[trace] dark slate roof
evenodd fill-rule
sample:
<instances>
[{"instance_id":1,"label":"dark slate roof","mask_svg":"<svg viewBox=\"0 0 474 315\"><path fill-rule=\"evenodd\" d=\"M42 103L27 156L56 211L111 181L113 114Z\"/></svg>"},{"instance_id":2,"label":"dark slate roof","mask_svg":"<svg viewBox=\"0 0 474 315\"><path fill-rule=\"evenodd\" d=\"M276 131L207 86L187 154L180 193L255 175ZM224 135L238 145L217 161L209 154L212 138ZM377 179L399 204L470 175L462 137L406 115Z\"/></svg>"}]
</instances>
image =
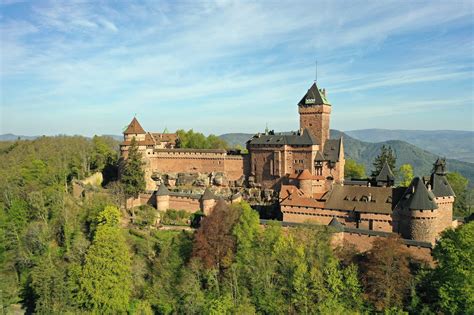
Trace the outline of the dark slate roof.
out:
<instances>
[{"instance_id":1,"label":"dark slate roof","mask_svg":"<svg viewBox=\"0 0 474 315\"><path fill-rule=\"evenodd\" d=\"M369 179L345 179L344 181L344 185L361 186L367 186L370 181Z\"/></svg>"},{"instance_id":2,"label":"dark slate roof","mask_svg":"<svg viewBox=\"0 0 474 315\"><path fill-rule=\"evenodd\" d=\"M248 141L248 144L253 145L274 145L278 146L289 145L296 145L309 146L313 145L318 144L316 140L312 137L310 132L306 129L302 132L282 133L258 134Z\"/></svg>"},{"instance_id":3,"label":"dark slate roof","mask_svg":"<svg viewBox=\"0 0 474 315\"><path fill-rule=\"evenodd\" d=\"M329 105L329 103L326 98L324 94L319 90L315 82L313 84L298 104L299 106L312 105L320 105L325 104Z\"/></svg>"},{"instance_id":4,"label":"dark slate roof","mask_svg":"<svg viewBox=\"0 0 474 315\"><path fill-rule=\"evenodd\" d=\"M395 177L390 167L386 161L385 162L380 172L376 177L376 181L387 182L394 181L395 179Z\"/></svg>"},{"instance_id":5,"label":"dark slate roof","mask_svg":"<svg viewBox=\"0 0 474 315\"><path fill-rule=\"evenodd\" d=\"M201 198L203 200L208 200L215 199L213 200L217 199L214 193L208 188L207 187L203 194Z\"/></svg>"},{"instance_id":6,"label":"dark slate roof","mask_svg":"<svg viewBox=\"0 0 474 315\"><path fill-rule=\"evenodd\" d=\"M329 139L325 141L323 153L324 159L329 161L336 162L339 160L340 150L342 139L343 138L338 138L340 139Z\"/></svg>"},{"instance_id":7,"label":"dark slate roof","mask_svg":"<svg viewBox=\"0 0 474 315\"><path fill-rule=\"evenodd\" d=\"M435 197L433 193L427 189L421 178L415 177L409 186L406 190L404 195L401 201L401 206L408 209L413 210L431 210L439 208L434 200Z\"/></svg>"},{"instance_id":8,"label":"dark slate roof","mask_svg":"<svg viewBox=\"0 0 474 315\"><path fill-rule=\"evenodd\" d=\"M441 158L438 158L434 164L433 167L433 173L435 173L439 175L444 175L447 173L446 170L446 160Z\"/></svg>"},{"instance_id":9,"label":"dark slate roof","mask_svg":"<svg viewBox=\"0 0 474 315\"><path fill-rule=\"evenodd\" d=\"M328 225L329 226L339 231L343 231L344 230L344 226L337 220L338 219L334 217L330 222Z\"/></svg>"},{"instance_id":10,"label":"dark slate roof","mask_svg":"<svg viewBox=\"0 0 474 315\"><path fill-rule=\"evenodd\" d=\"M170 195L170 192L164 183L162 183L156 193L156 196L166 196Z\"/></svg>"},{"instance_id":11,"label":"dark slate roof","mask_svg":"<svg viewBox=\"0 0 474 315\"><path fill-rule=\"evenodd\" d=\"M431 175L430 186L431 184L433 194L437 197L440 197L455 196L455 194L447 179L445 175L441 175L434 173Z\"/></svg>"},{"instance_id":12,"label":"dark slate roof","mask_svg":"<svg viewBox=\"0 0 474 315\"><path fill-rule=\"evenodd\" d=\"M131 122L128 126L124 132L124 134L144 134L146 133L136 118L134 117Z\"/></svg>"},{"instance_id":13,"label":"dark slate roof","mask_svg":"<svg viewBox=\"0 0 474 315\"><path fill-rule=\"evenodd\" d=\"M326 209L372 213L379 213L390 214L406 188L401 189L389 187L374 187L360 186L334 185L328 193L325 205Z\"/></svg>"},{"instance_id":14,"label":"dark slate roof","mask_svg":"<svg viewBox=\"0 0 474 315\"><path fill-rule=\"evenodd\" d=\"M316 161L320 162L325 160L323 154L322 155L321 151L318 150L315 157L315 161Z\"/></svg>"}]
</instances>

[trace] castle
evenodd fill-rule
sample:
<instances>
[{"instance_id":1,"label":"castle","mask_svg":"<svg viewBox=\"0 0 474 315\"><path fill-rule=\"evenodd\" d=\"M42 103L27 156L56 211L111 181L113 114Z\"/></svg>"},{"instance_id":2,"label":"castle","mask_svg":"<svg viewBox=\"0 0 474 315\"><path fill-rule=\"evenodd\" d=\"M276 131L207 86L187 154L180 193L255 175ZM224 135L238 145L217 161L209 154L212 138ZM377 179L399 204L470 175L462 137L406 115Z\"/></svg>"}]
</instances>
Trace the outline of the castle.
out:
<instances>
[{"instance_id":1,"label":"castle","mask_svg":"<svg viewBox=\"0 0 474 315\"><path fill-rule=\"evenodd\" d=\"M330 127L331 105L328 101L325 89L319 89L315 82L298 103L300 126L299 131L288 133L279 133L268 131L254 135L247 143L248 154L233 151L185 149L179 148L179 140L176 134L150 133L145 131L135 117L124 132L124 140L120 147L122 156L125 160L133 137L136 141L145 163L145 174L148 192L142 199L136 200L134 204L148 202L154 204L159 210L174 209L184 209L191 212L199 210L209 213L218 197L211 191L218 187L230 187L229 202L238 201L243 197L242 189L249 188L275 192L285 222L296 223L313 222L334 227L342 231L352 239L356 236L384 236L397 233L410 245L430 247L443 230L456 224L452 218L454 194L446 178L446 165L444 160L437 159L431 176L413 179L409 187L395 187L395 177L387 163L376 177L365 180L344 180L344 149L343 138L330 139ZM183 186L183 178L191 178L190 183L205 188L204 193L196 194L172 191L174 187ZM354 243L361 241L355 238Z\"/></svg>"}]
</instances>

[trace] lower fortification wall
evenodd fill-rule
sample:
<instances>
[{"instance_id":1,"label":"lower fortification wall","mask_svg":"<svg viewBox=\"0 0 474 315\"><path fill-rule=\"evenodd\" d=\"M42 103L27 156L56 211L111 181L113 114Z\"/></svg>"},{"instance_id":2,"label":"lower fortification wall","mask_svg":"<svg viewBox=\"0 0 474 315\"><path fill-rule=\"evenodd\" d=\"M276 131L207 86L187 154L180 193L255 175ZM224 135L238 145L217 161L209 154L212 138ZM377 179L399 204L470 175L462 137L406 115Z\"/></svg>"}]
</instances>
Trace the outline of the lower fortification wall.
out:
<instances>
[{"instance_id":1,"label":"lower fortification wall","mask_svg":"<svg viewBox=\"0 0 474 315\"><path fill-rule=\"evenodd\" d=\"M353 246L356 250L360 252L364 252L369 251L372 247L374 241L383 236L379 236L369 235L354 233L342 232L344 233L335 233L335 237L338 238L336 244L344 246ZM404 247L409 252L410 256L416 259L425 261L429 263L433 263L433 259L431 255L431 248L405 244ZM341 234L343 235L341 238Z\"/></svg>"},{"instance_id":2,"label":"lower fortification wall","mask_svg":"<svg viewBox=\"0 0 474 315\"><path fill-rule=\"evenodd\" d=\"M197 211L201 210L200 203L198 199L182 196L170 196L169 203L169 208L171 209L180 210L184 210L191 213L197 212Z\"/></svg>"}]
</instances>

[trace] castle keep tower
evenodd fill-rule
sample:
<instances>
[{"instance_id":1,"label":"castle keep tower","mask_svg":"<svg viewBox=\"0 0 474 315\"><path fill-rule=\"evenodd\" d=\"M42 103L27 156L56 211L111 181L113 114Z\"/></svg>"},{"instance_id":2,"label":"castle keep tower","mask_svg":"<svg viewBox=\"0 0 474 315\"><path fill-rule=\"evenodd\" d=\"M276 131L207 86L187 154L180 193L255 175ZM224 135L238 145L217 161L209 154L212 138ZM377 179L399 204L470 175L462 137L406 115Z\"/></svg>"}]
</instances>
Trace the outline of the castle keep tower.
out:
<instances>
[{"instance_id":1,"label":"castle keep tower","mask_svg":"<svg viewBox=\"0 0 474 315\"><path fill-rule=\"evenodd\" d=\"M324 89L318 89L316 83L313 84L298 104L298 108L300 116L300 130L308 129L312 135L318 142L318 143L322 148L330 135L329 126L330 122L331 106L326 98L326 93Z\"/></svg>"}]
</instances>

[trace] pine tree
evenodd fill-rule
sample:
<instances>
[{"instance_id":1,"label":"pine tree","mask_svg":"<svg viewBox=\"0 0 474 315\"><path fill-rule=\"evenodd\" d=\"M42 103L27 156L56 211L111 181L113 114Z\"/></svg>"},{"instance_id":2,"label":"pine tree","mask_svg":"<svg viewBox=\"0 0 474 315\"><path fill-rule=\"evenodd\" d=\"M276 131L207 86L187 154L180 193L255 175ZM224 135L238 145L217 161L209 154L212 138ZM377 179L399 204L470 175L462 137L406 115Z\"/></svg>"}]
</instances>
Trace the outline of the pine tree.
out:
<instances>
[{"instance_id":1,"label":"pine tree","mask_svg":"<svg viewBox=\"0 0 474 315\"><path fill-rule=\"evenodd\" d=\"M396 156L394 150L389 146L385 146L384 144L381 148L381 152L380 153L375 159L373 163L374 168L375 168L373 172L372 171L372 176L374 177L378 175L382 169L384 164L385 164L385 161L393 172L395 170L396 160Z\"/></svg>"},{"instance_id":2,"label":"pine tree","mask_svg":"<svg viewBox=\"0 0 474 315\"><path fill-rule=\"evenodd\" d=\"M104 210L98 217L98 227L92 244L87 252L80 282L80 289L78 298L85 309L93 312L106 313L123 313L127 311L131 292L131 257L124 237L118 225L120 217L120 212L116 207L108 206Z\"/></svg>"},{"instance_id":3,"label":"pine tree","mask_svg":"<svg viewBox=\"0 0 474 315\"><path fill-rule=\"evenodd\" d=\"M124 187L124 192L126 197L129 198L131 197L138 198L140 192L144 192L146 185L144 177L144 171L142 167L143 166L142 155L138 150L138 146L134 138L133 138L130 146L127 160L125 162L121 176L121 181Z\"/></svg>"}]
</instances>

